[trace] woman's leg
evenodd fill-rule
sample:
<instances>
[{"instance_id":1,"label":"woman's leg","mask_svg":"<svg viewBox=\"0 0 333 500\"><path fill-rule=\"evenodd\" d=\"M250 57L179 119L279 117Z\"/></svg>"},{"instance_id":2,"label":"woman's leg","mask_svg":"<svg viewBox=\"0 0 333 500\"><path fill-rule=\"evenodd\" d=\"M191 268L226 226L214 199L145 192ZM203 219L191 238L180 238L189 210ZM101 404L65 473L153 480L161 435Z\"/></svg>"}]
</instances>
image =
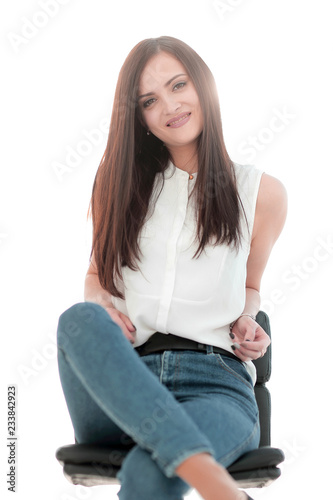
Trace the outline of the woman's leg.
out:
<instances>
[{"instance_id":1,"label":"woman's leg","mask_svg":"<svg viewBox=\"0 0 333 500\"><path fill-rule=\"evenodd\" d=\"M242 363L238 361L214 353L211 346L207 346L207 353L202 353L191 351L181 351L165 352L161 357L160 363L161 369L160 380L171 392L200 430L207 438L214 448L214 457L226 468L246 452L258 447L260 438L259 413L255 397L252 380ZM151 355L144 358L148 367L153 368L157 361Z\"/></svg>"},{"instance_id":2,"label":"woman's leg","mask_svg":"<svg viewBox=\"0 0 333 500\"><path fill-rule=\"evenodd\" d=\"M192 487L179 477L167 477L152 458L151 453L136 445L127 455L117 476L121 484L120 490L118 494L119 500L183 500L184 496Z\"/></svg>"},{"instance_id":3,"label":"woman's leg","mask_svg":"<svg viewBox=\"0 0 333 500\"><path fill-rule=\"evenodd\" d=\"M120 428L116 425L94 400L86 389L84 385L75 373L68 362L62 349L58 348L58 364L61 383L66 402L74 430L75 438L78 443L91 444L106 444L117 447L118 445L131 447L134 443L132 439Z\"/></svg>"},{"instance_id":4,"label":"woman's leg","mask_svg":"<svg viewBox=\"0 0 333 500\"><path fill-rule=\"evenodd\" d=\"M142 449L147 450L167 477L174 477L177 466L190 456L203 452L213 454L211 443L199 430L197 426L173 396L142 361L122 332L119 326L114 323L105 309L94 303L85 302L74 305L60 316L58 330L58 345L63 374L67 363L67 376L72 372L95 404L94 411L100 411L126 435L130 436ZM82 430L81 440L87 431ZM70 400L70 393L67 388L67 396ZM72 408L72 416L76 413ZM87 429L84 424L81 429ZM78 430L81 425L77 422ZM64 374L64 387L66 383Z\"/></svg>"},{"instance_id":5,"label":"woman's leg","mask_svg":"<svg viewBox=\"0 0 333 500\"><path fill-rule=\"evenodd\" d=\"M183 462L176 470L181 479L165 477L148 454L138 446L132 449L126 458L118 475L121 482L119 496L120 500L130 500L135 490L137 500L152 499L157 498L161 499L180 500L189 488L188 483L198 490L204 498L227 499L246 498L245 494L239 491L235 483L224 469L245 452L257 447L259 442L258 412L253 391L252 382L244 367L236 361L221 358L208 347L207 354L183 351L149 355L142 358L145 363L174 394L186 412L212 444L215 458L221 465L217 464L211 456L202 454L193 456Z\"/></svg>"}]
</instances>

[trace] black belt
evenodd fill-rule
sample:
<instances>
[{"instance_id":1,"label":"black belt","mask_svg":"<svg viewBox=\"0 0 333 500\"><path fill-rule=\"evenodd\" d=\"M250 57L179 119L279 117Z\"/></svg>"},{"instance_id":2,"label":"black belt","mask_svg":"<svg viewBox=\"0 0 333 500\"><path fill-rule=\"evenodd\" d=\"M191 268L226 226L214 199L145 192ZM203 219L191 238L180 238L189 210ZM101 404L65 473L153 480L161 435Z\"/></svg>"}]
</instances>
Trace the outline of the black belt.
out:
<instances>
[{"instance_id":1,"label":"black belt","mask_svg":"<svg viewBox=\"0 0 333 500\"><path fill-rule=\"evenodd\" d=\"M206 348L206 344L199 343L195 341L171 334L164 334L160 332L156 332L142 345L135 348L139 355L142 356L167 350L193 350L203 352L207 352ZM218 353L236 360L242 363L241 359L225 349L213 346L213 352Z\"/></svg>"}]
</instances>

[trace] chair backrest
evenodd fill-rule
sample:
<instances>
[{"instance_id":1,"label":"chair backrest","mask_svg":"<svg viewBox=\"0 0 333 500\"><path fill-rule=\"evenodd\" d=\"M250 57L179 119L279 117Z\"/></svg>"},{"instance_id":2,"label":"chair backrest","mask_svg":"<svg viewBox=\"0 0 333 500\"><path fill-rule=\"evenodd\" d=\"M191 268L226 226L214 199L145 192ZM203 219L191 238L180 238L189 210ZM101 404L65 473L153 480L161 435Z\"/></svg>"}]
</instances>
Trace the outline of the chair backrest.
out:
<instances>
[{"instance_id":1,"label":"chair backrest","mask_svg":"<svg viewBox=\"0 0 333 500\"><path fill-rule=\"evenodd\" d=\"M260 426L261 434L259 446L270 446L271 442L271 400L270 393L265 384L270 380L271 373L272 349L270 344L264 356L254 361L257 372L257 381L254 389L259 411ZM264 311L259 311L256 317L257 322L265 331L271 339L271 330L268 316Z\"/></svg>"}]
</instances>

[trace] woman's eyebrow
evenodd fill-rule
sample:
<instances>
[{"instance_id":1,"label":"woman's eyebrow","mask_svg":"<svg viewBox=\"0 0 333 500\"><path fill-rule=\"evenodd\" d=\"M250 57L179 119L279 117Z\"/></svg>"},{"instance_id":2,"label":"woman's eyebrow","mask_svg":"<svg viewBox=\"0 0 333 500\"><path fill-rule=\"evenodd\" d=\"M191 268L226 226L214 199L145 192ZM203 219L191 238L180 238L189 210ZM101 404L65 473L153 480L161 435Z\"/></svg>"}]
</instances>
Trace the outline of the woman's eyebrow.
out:
<instances>
[{"instance_id":1,"label":"woman's eyebrow","mask_svg":"<svg viewBox=\"0 0 333 500\"><path fill-rule=\"evenodd\" d=\"M164 86L165 87L167 87L172 81L180 76L186 76L186 74L178 74L176 75L169 80ZM155 92L151 92L138 96L138 100L142 98L147 96L155 94L153 93Z\"/></svg>"}]
</instances>

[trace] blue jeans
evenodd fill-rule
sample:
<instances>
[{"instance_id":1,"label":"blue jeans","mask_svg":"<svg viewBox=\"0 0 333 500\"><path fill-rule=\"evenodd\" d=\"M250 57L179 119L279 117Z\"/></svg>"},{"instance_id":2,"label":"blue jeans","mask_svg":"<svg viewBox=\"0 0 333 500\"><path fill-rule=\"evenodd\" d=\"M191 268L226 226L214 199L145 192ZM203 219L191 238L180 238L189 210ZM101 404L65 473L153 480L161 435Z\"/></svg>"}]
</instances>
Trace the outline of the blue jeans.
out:
<instances>
[{"instance_id":1,"label":"blue jeans","mask_svg":"<svg viewBox=\"0 0 333 500\"><path fill-rule=\"evenodd\" d=\"M60 379L77 441L81 443L102 443L114 446L133 443L118 474L121 485L119 500L163 500L181 500L191 487L175 474L175 470L186 458L201 452L211 453L220 464L227 467L244 453L258 447L260 435L257 406L251 379L243 364L238 361L213 352L212 346L207 346L206 352L190 351L167 351L140 357L103 307L90 302L74 304L60 316L58 328L58 360Z\"/></svg>"}]
</instances>

